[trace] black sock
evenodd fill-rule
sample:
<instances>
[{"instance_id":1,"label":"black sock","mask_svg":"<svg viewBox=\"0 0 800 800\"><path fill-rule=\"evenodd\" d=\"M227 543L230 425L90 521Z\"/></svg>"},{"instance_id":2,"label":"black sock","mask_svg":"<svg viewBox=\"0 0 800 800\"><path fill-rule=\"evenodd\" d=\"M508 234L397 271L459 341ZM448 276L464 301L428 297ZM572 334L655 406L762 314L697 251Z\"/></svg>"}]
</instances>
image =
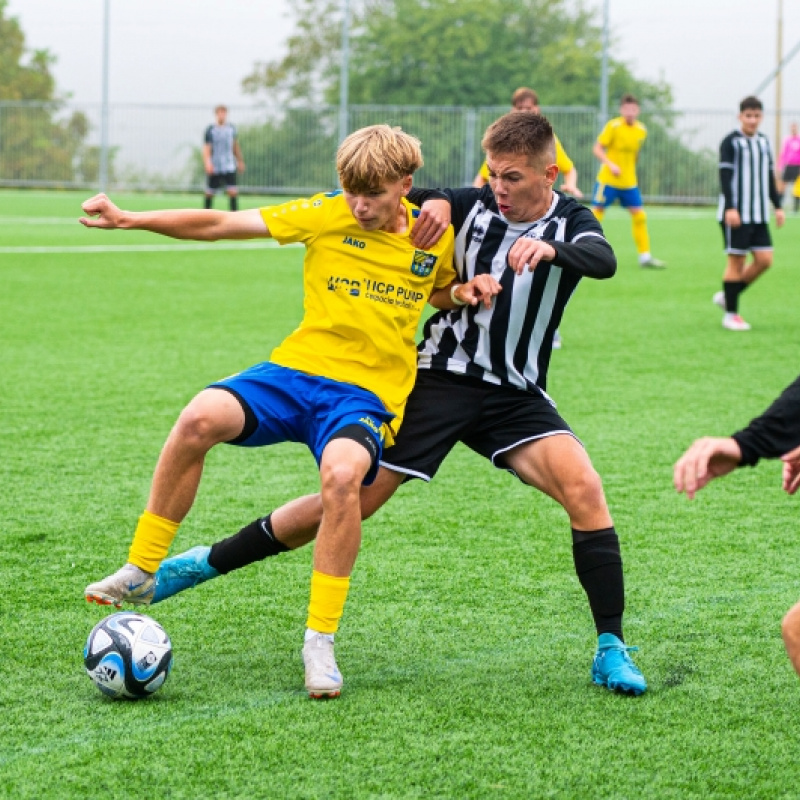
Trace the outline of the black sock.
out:
<instances>
[{"instance_id":1,"label":"black sock","mask_svg":"<svg viewBox=\"0 0 800 800\"><path fill-rule=\"evenodd\" d=\"M747 288L748 284L743 281L724 281L723 284L725 299L726 312L735 314L738 313L738 300L741 293Z\"/></svg>"},{"instance_id":2,"label":"black sock","mask_svg":"<svg viewBox=\"0 0 800 800\"><path fill-rule=\"evenodd\" d=\"M229 203L230 211L238 211L238 196L230 196Z\"/></svg>"},{"instance_id":3,"label":"black sock","mask_svg":"<svg viewBox=\"0 0 800 800\"><path fill-rule=\"evenodd\" d=\"M212 204L213 198L212 196L206 195L204 201L204 208L206 209L210 209L212 208Z\"/></svg>"},{"instance_id":4,"label":"black sock","mask_svg":"<svg viewBox=\"0 0 800 800\"><path fill-rule=\"evenodd\" d=\"M271 514L253 522L243 528L236 534L214 544L211 548L208 559L209 564L222 575L268 557L273 556L291 549L275 538L271 523Z\"/></svg>"},{"instance_id":5,"label":"black sock","mask_svg":"<svg viewBox=\"0 0 800 800\"><path fill-rule=\"evenodd\" d=\"M794 212L796 213L800 207L800 198L794 196L793 200L793 204Z\"/></svg>"},{"instance_id":6,"label":"black sock","mask_svg":"<svg viewBox=\"0 0 800 800\"><path fill-rule=\"evenodd\" d=\"M573 540L573 555L576 572L582 586L586 592L598 635L605 633L611 633L624 641L622 630L622 618L624 610L624 589L623 568L618 537L614 527L588 532L572 530Z\"/></svg>"}]
</instances>

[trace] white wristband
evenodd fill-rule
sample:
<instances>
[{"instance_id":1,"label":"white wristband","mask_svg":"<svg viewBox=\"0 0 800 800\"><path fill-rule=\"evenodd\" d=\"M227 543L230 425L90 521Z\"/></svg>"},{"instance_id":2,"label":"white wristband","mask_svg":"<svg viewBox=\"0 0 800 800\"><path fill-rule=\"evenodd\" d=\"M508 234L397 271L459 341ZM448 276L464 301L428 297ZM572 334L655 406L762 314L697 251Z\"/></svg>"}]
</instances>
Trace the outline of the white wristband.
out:
<instances>
[{"instance_id":1,"label":"white wristband","mask_svg":"<svg viewBox=\"0 0 800 800\"><path fill-rule=\"evenodd\" d=\"M467 305L467 302L460 299L456 297L455 293L457 288L458 288L463 284L453 284L451 288L450 295L452 302L459 306L463 306Z\"/></svg>"}]
</instances>

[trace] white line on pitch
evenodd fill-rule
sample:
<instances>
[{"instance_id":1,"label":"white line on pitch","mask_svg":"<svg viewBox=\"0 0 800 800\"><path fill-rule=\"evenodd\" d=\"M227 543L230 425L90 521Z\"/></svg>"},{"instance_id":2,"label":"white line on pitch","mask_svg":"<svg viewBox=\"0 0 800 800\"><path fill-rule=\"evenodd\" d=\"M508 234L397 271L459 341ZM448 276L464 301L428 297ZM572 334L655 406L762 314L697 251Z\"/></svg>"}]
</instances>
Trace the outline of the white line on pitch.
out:
<instances>
[{"instance_id":1,"label":"white line on pitch","mask_svg":"<svg viewBox=\"0 0 800 800\"><path fill-rule=\"evenodd\" d=\"M253 242L229 242L153 245L96 245L74 246L16 246L0 247L0 254L43 254L96 253L128 253L199 251L228 250L255 250L275 248L280 246L275 240L265 240ZM284 245L290 247L303 246L298 243Z\"/></svg>"}]
</instances>

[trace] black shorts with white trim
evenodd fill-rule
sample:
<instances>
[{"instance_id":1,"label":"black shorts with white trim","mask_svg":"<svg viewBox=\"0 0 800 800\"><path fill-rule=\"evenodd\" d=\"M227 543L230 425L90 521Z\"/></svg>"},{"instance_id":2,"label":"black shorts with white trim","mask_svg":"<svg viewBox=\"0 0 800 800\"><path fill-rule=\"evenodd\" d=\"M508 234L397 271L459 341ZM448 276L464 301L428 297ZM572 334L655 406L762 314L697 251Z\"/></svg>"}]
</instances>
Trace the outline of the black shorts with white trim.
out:
<instances>
[{"instance_id":1,"label":"black shorts with white trim","mask_svg":"<svg viewBox=\"0 0 800 800\"><path fill-rule=\"evenodd\" d=\"M429 482L457 442L461 442L502 469L508 469L503 454L522 444L556 434L574 435L569 426L560 416L551 400L544 394L491 383L477 378L440 370L420 369L408 400L402 424L394 444L384 450L381 465L393 471L406 474L406 479L420 478Z\"/></svg>"}]
</instances>

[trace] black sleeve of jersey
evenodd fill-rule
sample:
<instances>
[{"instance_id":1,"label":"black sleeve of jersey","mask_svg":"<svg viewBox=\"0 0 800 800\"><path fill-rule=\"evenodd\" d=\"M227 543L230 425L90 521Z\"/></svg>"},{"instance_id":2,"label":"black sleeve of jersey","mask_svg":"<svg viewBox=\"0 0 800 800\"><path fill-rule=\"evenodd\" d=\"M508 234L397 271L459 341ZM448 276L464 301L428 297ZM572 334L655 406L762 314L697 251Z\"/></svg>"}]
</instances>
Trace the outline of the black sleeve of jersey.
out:
<instances>
[{"instance_id":1,"label":"black sleeve of jersey","mask_svg":"<svg viewBox=\"0 0 800 800\"><path fill-rule=\"evenodd\" d=\"M213 140L212 139L212 127L210 124L206 129L204 137L204 142L208 144L211 144Z\"/></svg>"},{"instance_id":2,"label":"black sleeve of jersey","mask_svg":"<svg viewBox=\"0 0 800 800\"><path fill-rule=\"evenodd\" d=\"M547 242L556 249L556 256L552 263L564 269L588 278L603 279L614 277L617 264L614 252L604 236L601 226L590 210L569 198L565 210L568 215L568 220L564 242L550 240Z\"/></svg>"},{"instance_id":3,"label":"black sleeve of jersey","mask_svg":"<svg viewBox=\"0 0 800 800\"><path fill-rule=\"evenodd\" d=\"M768 175L769 187L769 195L775 209L781 209L782 205L782 194L778 191L772 159L770 159L769 176Z\"/></svg>"},{"instance_id":4,"label":"black sleeve of jersey","mask_svg":"<svg viewBox=\"0 0 800 800\"><path fill-rule=\"evenodd\" d=\"M734 172L733 165L735 157L735 153L733 145L732 135L728 135L722 141L720 145L719 166L719 176L721 192L724 198L724 206L726 210L735 208L733 200L733 176Z\"/></svg>"},{"instance_id":5,"label":"black sleeve of jersey","mask_svg":"<svg viewBox=\"0 0 800 800\"><path fill-rule=\"evenodd\" d=\"M420 206L427 200L432 198L449 200L451 207L451 222L456 232L458 232L478 199L483 200L486 205L490 207L494 204L493 194L488 185L479 189L473 188L451 189L418 189L413 186L408 195L409 201L415 205ZM486 193L492 201L487 202Z\"/></svg>"},{"instance_id":6,"label":"black sleeve of jersey","mask_svg":"<svg viewBox=\"0 0 800 800\"><path fill-rule=\"evenodd\" d=\"M747 427L733 434L733 437L739 445L742 455L740 466L755 466L760 458L774 459L781 456L800 445L800 377L791 383L763 414L752 420Z\"/></svg>"}]
</instances>

